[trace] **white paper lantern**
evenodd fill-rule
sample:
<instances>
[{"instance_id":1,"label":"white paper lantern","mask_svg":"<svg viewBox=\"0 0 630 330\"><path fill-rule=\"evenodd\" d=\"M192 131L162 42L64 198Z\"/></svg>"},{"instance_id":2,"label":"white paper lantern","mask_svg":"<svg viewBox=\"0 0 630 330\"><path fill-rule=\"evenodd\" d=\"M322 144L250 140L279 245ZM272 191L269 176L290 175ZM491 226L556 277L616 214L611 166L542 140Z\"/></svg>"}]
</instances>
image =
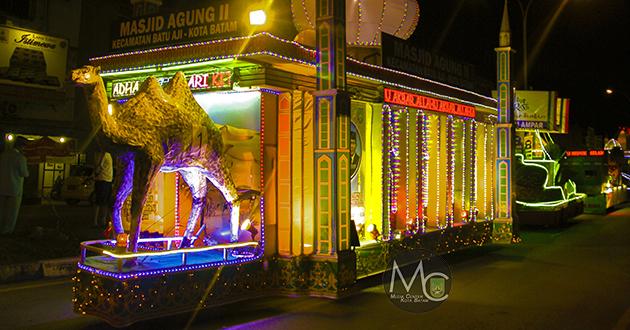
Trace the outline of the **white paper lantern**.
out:
<instances>
[{"instance_id":1,"label":"white paper lantern","mask_svg":"<svg viewBox=\"0 0 630 330\"><path fill-rule=\"evenodd\" d=\"M346 37L348 45L371 46L379 46L381 42L381 31L403 39L409 38L416 28L419 18L419 6L416 0L346 0ZM314 44L315 12L315 0L291 0L291 6L293 21L299 33L295 40L307 44Z\"/></svg>"}]
</instances>

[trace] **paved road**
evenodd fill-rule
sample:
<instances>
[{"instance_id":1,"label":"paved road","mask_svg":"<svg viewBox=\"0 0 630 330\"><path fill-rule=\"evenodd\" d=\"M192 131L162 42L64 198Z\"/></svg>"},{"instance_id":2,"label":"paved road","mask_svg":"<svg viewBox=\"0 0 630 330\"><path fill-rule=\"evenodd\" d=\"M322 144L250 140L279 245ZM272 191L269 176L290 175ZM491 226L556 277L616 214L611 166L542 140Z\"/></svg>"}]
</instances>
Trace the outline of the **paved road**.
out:
<instances>
[{"instance_id":1,"label":"paved road","mask_svg":"<svg viewBox=\"0 0 630 330\"><path fill-rule=\"evenodd\" d=\"M380 287L370 288L352 297L339 301L310 298L267 298L235 304L200 312L190 324L190 329L232 328L237 329L409 329L435 328L464 329L630 329L630 206L604 216L581 215L565 228L528 230L524 232L524 243L511 246L493 246L471 249L446 257L452 267L454 282L449 299L436 310L423 314L410 314L396 308L386 298ZM72 314L71 297L71 286L68 279L0 286L0 329L97 329L108 328L107 324L95 318ZM135 324L134 329L185 329L191 314Z\"/></svg>"}]
</instances>

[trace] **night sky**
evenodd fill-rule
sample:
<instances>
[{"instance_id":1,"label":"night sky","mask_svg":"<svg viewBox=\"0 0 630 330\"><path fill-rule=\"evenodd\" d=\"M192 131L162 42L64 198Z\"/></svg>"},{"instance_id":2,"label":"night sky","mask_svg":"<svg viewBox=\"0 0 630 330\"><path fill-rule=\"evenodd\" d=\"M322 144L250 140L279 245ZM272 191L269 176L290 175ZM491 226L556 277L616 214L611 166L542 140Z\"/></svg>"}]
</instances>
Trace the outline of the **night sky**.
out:
<instances>
[{"instance_id":1,"label":"night sky","mask_svg":"<svg viewBox=\"0 0 630 330\"><path fill-rule=\"evenodd\" d=\"M630 37L630 4L624 0L533 0L528 15L528 26L529 86L535 90L557 90L560 97L571 99L570 126L594 127L599 135L610 136L621 126L630 126ZM420 22L411 40L423 48L454 57L477 67L476 73L495 82L496 68L494 47L498 46L498 33L504 0L418 0L420 7ZM517 52L514 59L514 74L519 82L522 65L522 14L515 0L509 0L512 46ZM543 31L559 7L563 7L546 40L542 38ZM619 92L613 95L606 95L604 90L609 87ZM538 56L532 58L537 44L540 44ZM524 5L529 1L521 0Z\"/></svg>"}]
</instances>

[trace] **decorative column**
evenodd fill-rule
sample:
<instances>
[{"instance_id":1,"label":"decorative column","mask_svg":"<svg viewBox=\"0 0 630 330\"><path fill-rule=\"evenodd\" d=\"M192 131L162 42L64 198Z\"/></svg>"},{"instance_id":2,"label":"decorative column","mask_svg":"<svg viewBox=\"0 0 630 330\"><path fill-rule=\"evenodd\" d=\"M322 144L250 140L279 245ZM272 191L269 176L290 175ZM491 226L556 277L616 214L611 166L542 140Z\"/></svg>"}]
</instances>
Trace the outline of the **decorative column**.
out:
<instances>
[{"instance_id":1,"label":"decorative column","mask_svg":"<svg viewBox=\"0 0 630 330\"><path fill-rule=\"evenodd\" d=\"M513 51L511 47L511 34L509 24L507 0L505 0L503 15L499 37L499 47L495 48L497 55L497 87L498 109L498 122L496 126L497 149L495 186L496 192L496 212L493 230L493 240L498 243L510 243L512 235L512 211L511 207L512 195L512 137L513 133L512 116L512 105L513 95L511 83L511 55Z\"/></svg>"},{"instance_id":2,"label":"decorative column","mask_svg":"<svg viewBox=\"0 0 630 330\"><path fill-rule=\"evenodd\" d=\"M356 277L356 255L350 248L350 154L349 150L350 140L350 97L345 91L346 78L345 65L346 52L345 27L345 2L329 0L316 0L317 81L317 90L315 94L315 132L314 136L315 202L315 262L324 261L327 266L324 274L329 272L333 273L336 281L329 284L339 295L352 285Z\"/></svg>"},{"instance_id":3,"label":"decorative column","mask_svg":"<svg viewBox=\"0 0 630 330\"><path fill-rule=\"evenodd\" d=\"M349 141L350 119L350 98L345 92L345 52L346 48L345 33L345 3L331 0L317 0L316 13L317 11L316 30L318 55L317 72L317 81L318 89L315 95L315 154L316 208L317 254L334 255L337 251L349 249L350 195L350 164Z\"/></svg>"}]
</instances>

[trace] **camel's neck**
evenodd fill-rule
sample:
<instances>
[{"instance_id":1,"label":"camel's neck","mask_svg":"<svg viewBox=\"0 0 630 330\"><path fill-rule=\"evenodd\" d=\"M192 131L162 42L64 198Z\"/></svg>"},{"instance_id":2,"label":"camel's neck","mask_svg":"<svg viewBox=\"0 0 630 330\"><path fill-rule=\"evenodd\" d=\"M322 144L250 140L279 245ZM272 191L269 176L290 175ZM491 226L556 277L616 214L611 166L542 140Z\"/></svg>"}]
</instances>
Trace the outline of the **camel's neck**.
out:
<instances>
[{"instance_id":1,"label":"camel's neck","mask_svg":"<svg viewBox=\"0 0 630 330\"><path fill-rule=\"evenodd\" d=\"M102 128L103 132L107 135L111 132L115 131L116 123L112 115L108 114L108 102L107 95L103 80L99 77L98 81L95 85L85 88L84 91L86 96L90 118L94 129Z\"/></svg>"}]
</instances>

